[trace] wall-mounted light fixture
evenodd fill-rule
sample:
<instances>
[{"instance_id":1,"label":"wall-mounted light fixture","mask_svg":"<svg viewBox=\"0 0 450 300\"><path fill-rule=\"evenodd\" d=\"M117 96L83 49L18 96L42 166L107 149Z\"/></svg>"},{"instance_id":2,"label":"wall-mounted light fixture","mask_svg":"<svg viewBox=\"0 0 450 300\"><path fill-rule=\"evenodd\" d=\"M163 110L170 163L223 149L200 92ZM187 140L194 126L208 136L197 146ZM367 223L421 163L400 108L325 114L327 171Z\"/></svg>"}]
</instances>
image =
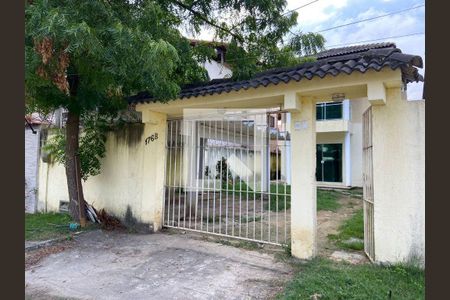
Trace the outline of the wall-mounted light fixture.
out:
<instances>
[{"instance_id":1,"label":"wall-mounted light fixture","mask_svg":"<svg viewBox=\"0 0 450 300\"><path fill-rule=\"evenodd\" d=\"M335 101L336 102L345 100L345 94L343 93L336 93L332 94L332 101Z\"/></svg>"}]
</instances>

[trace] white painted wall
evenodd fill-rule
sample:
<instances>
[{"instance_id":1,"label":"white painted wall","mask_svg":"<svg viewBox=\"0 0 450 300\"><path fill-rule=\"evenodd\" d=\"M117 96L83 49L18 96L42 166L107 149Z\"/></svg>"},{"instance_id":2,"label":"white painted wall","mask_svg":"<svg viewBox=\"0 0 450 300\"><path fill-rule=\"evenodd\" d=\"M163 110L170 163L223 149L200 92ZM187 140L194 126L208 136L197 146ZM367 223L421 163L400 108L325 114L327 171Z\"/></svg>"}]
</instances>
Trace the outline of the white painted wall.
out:
<instances>
[{"instance_id":1,"label":"white painted wall","mask_svg":"<svg viewBox=\"0 0 450 300\"><path fill-rule=\"evenodd\" d=\"M38 168L39 146L40 130L39 126L33 125L36 132L38 133L33 134L31 129L27 125L25 128L25 211L28 213L34 213L36 209L37 188Z\"/></svg>"},{"instance_id":2,"label":"white painted wall","mask_svg":"<svg viewBox=\"0 0 450 300\"><path fill-rule=\"evenodd\" d=\"M363 166L362 161L362 146L363 148L362 139L362 115L370 105L366 97L365 98L357 99L351 101L351 119L350 126L351 160L351 178L352 186L362 187L363 183L362 172L363 172L362 167Z\"/></svg>"},{"instance_id":3,"label":"white painted wall","mask_svg":"<svg viewBox=\"0 0 450 300\"><path fill-rule=\"evenodd\" d=\"M217 62L214 60L209 60L211 61L206 61L203 65L207 71L209 76L211 80L214 79L229 78L232 76L232 72L229 68L222 64Z\"/></svg>"}]
</instances>

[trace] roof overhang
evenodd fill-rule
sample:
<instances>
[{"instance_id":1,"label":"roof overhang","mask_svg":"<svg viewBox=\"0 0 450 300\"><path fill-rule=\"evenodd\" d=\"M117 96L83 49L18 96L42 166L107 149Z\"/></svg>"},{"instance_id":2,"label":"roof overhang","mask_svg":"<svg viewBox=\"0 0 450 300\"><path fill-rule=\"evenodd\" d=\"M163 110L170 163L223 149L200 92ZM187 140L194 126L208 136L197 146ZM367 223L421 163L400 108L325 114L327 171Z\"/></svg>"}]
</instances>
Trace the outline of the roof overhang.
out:
<instances>
[{"instance_id":1,"label":"roof overhang","mask_svg":"<svg viewBox=\"0 0 450 300\"><path fill-rule=\"evenodd\" d=\"M141 103L136 104L136 111L144 111L148 110L167 114L169 118L182 117L184 109L203 108L271 108L278 107L283 110L294 111L301 109L299 106L299 99L303 97L311 98L315 101L331 101L334 94L339 93L344 94L346 99L352 99L367 98L369 101L374 100L373 104L382 104L385 99L384 89L397 87L401 88L403 85L401 69L393 70L386 68L380 71L370 70L364 73L355 72L350 74L340 74L336 76L329 75L322 78L316 77L309 80L295 81L291 81L287 83L280 83L257 88L226 92L219 94L201 96L172 100L166 103L157 102Z\"/></svg>"}]
</instances>

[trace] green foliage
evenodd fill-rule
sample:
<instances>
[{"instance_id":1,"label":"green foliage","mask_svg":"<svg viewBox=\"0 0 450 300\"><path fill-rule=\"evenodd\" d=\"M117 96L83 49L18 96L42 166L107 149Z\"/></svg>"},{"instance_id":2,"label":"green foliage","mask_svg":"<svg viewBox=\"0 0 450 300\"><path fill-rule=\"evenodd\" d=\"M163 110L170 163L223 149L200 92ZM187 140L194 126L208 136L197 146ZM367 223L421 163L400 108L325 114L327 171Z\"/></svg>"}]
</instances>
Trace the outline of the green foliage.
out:
<instances>
[{"instance_id":1,"label":"green foliage","mask_svg":"<svg viewBox=\"0 0 450 300\"><path fill-rule=\"evenodd\" d=\"M341 207L340 202L339 204L338 200L341 195L339 192L326 190L317 189L317 209L318 211L323 210L333 211L334 212Z\"/></svg>"},{"instance_id":2,"label":"green foliage","mask_svg":"<svg viewBox=\"0 0 450 300\"><path fill-rule=\"evenodd\" d=\"M231 172L231 171L228 170L228 166L227 159L224 157L222 157L221 160L217 161L216 166L216 173L215 178L217 179L221 179L222 183L222 187L226 187L227 183L227 182L231 182L233 179Z\"/></svg>"},{"instance_id":3,"label":"green foliage","mask_svg":"<svg viewBox=\"0 0 450 300\"><path fill-rule=\"evenodd\" d=\"M279 295L278 299L331 299L336 300L343 299L425 299L425 275L423 270L415 267L402 265L386 266L379 266L370 264L358 265L352 265L344 263L335 263L329 260L318 258L301 265L298 272L282 294Z\"/></svg>"},{"instance_id":4,"label":"green foliage","mask_svg":"<svg viewBox=\"0 0 450 300\"><path fill-rule=\"evenodd\" d=\"M269 209L275 212L290 208L291 200L291 185L286 185L282 183L277 184L272 182L270 185L270 208L268 203L264 206L267 211ZM232 180L232 176L227 185L224 181L222 185L222 191L226 192L228 189L228 193L232 195L234 189L234 194L240 196L244 199L248 197L252 200L255 196L258 200L262 197L260 192L254 193L251 187L247 185L244 181L237 179ZM324 210L335 211L341 207L340 203L338 201L340 194L339 192L322 190L318 189L317 192L317 211Z\"/></svg>"},{"instance_id":5,"label":"green foliage","mask_svg":"<svg viewBox=\"0 0 450 300\"><path fill-rule=\"evenodd\" d=\"M94 113L88 115L85 113L82 131L80 137L80 146L78 154L80 159L81 171L81 178L86 181L90 176L94 176L100 174L101 163L101 159L105 156L106 152L105 144L107 131L116 124L104 117ZM54 159L57 163L65 164L65 145L66 141L64 131L58 130L49 139L43 149L48 152Z\"/></svg>"},{"instance_id":6,"label":"green foliage","mask_svg":"<svg viewBox=\"0 0 450 300\"><path fill-rule=\"evenodd\" d=\"M233 79L240 80L248 79L259 72L274 68L295 66L301 64L315 61L314 54L324 49L325 39L320 34L310 33L305 34L301 33L290 38L287 45L281 46L274 44L270 41L266 40L252 48L247 49L238 44L236 40L232 40L228 48L227 55L227 62L231 65L233 72Z\"/></svg>"},{"instance_id":7,"label":"green foliage","mask_svg":"<svg viewBox=\"0 0 450 300\"><path fill-rule=\"evenodd\" d=\"M68 214L60 213L37 213L33 214L25 214L25 240L45 240L67 236L71 234L69 227L69 223L71 222L71 218ZM87 228L88 230L96 228L93 224Z\"/></svg>"},{"instance_id":8,"label":"green foliage","mask_svg":"<svg viewBox=\"0 0 450 300\"><path fill-rule=\"evenodd\" d=\"M182 85L207 80L206 70L198 64L214 57L215 53L208 44L200 42L192 47L190 41L180 33L181 27L197 35L205 27L213 30L218 40L230 42L228 54L236 79L247 78L258 71L277 66L289 66L305 60L298 54L308 54L323 46L323 40L315 36L280 47L283 38L297 22L297 12L285 14L286 0L265 1L187 0L127 1L118 0L100 1L38 0L25 2L25 79L26 111L46 114L61 107L80 117L84 126L80 138L80 150L81 170L83 179L99 173L100 161L104 154L105 132L100 123L127 107L124 98L146 90L159 101L165 102L177 97ZM48 147L60 162L64 162L64 136L60 133ZM94 124L89 124L92 115L96 116Z\"/></svg>"},{"instance_id":9,"label":"green foliage","mask_svg":"<svg viewBox=\"0 0 450 300\"><path fill-rule=\"evenodd\" d=\"M347 249L358 250L362 250L364 247L364 243L357 241L349 243L350 242L345 242L352 238L364 240L364 231L363 210L361 209L356 212L339 227L339 233L335 235L329 235L328 238L335 241L336 245L341 248Z\"/></svg>"},{"instance_id":10,"label":"green foliage","mask_svg":"<svg viewBox=\"0 0 450 300\"><path fill-rule=\"evenodd\" d=\"M297 55L304 56L310 56L315 54L320 51L324 49L325 40L322 35L310 32L311 33L301 33L294 36L290 41L290 47Z\"/></svg>"}]
</instances>

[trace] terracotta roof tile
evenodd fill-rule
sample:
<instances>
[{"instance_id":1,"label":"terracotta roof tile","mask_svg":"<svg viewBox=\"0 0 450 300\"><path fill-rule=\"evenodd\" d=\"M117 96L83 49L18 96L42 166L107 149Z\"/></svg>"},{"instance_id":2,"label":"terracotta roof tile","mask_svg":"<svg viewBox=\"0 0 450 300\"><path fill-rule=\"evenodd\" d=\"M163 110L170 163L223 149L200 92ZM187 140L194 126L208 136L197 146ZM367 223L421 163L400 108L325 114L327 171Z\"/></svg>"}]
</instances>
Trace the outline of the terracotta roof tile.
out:
<instances>
[{"instance_id":1,"label":"terracotta roof tile","mask_svg":"<svg viewBox=\"0 0 450 300\"><path fill-rule=\"evenodd\" d=\"M220 94L223 92L238 91L242 89L265 87L271 84L278 85L280 82L287 83L292 80L299 81L304 78L309 80L316 76L322 78L328 75L336 76L341 73L351 74L356 71L364 73L368 70L372 70L379 71L384 68L391 68L392 70L401 69L403 81L407 83L414 82L423 81L423 77L418 73L418 69L423 67L422 57L415 55L405 54L392 43L380 43L374 44L364 45L333 49L322 52L317 55L317 61L305 63L294 67L272 69L258 74L249 80L237 81L230 79L216 79L205 83L193 84L183 87L179 96L180 99L202 96L207 95ZM127 99L131 103L135 103L154 102L155 100L147 92L142 92Z\"/></svg>"}]
</instances>

